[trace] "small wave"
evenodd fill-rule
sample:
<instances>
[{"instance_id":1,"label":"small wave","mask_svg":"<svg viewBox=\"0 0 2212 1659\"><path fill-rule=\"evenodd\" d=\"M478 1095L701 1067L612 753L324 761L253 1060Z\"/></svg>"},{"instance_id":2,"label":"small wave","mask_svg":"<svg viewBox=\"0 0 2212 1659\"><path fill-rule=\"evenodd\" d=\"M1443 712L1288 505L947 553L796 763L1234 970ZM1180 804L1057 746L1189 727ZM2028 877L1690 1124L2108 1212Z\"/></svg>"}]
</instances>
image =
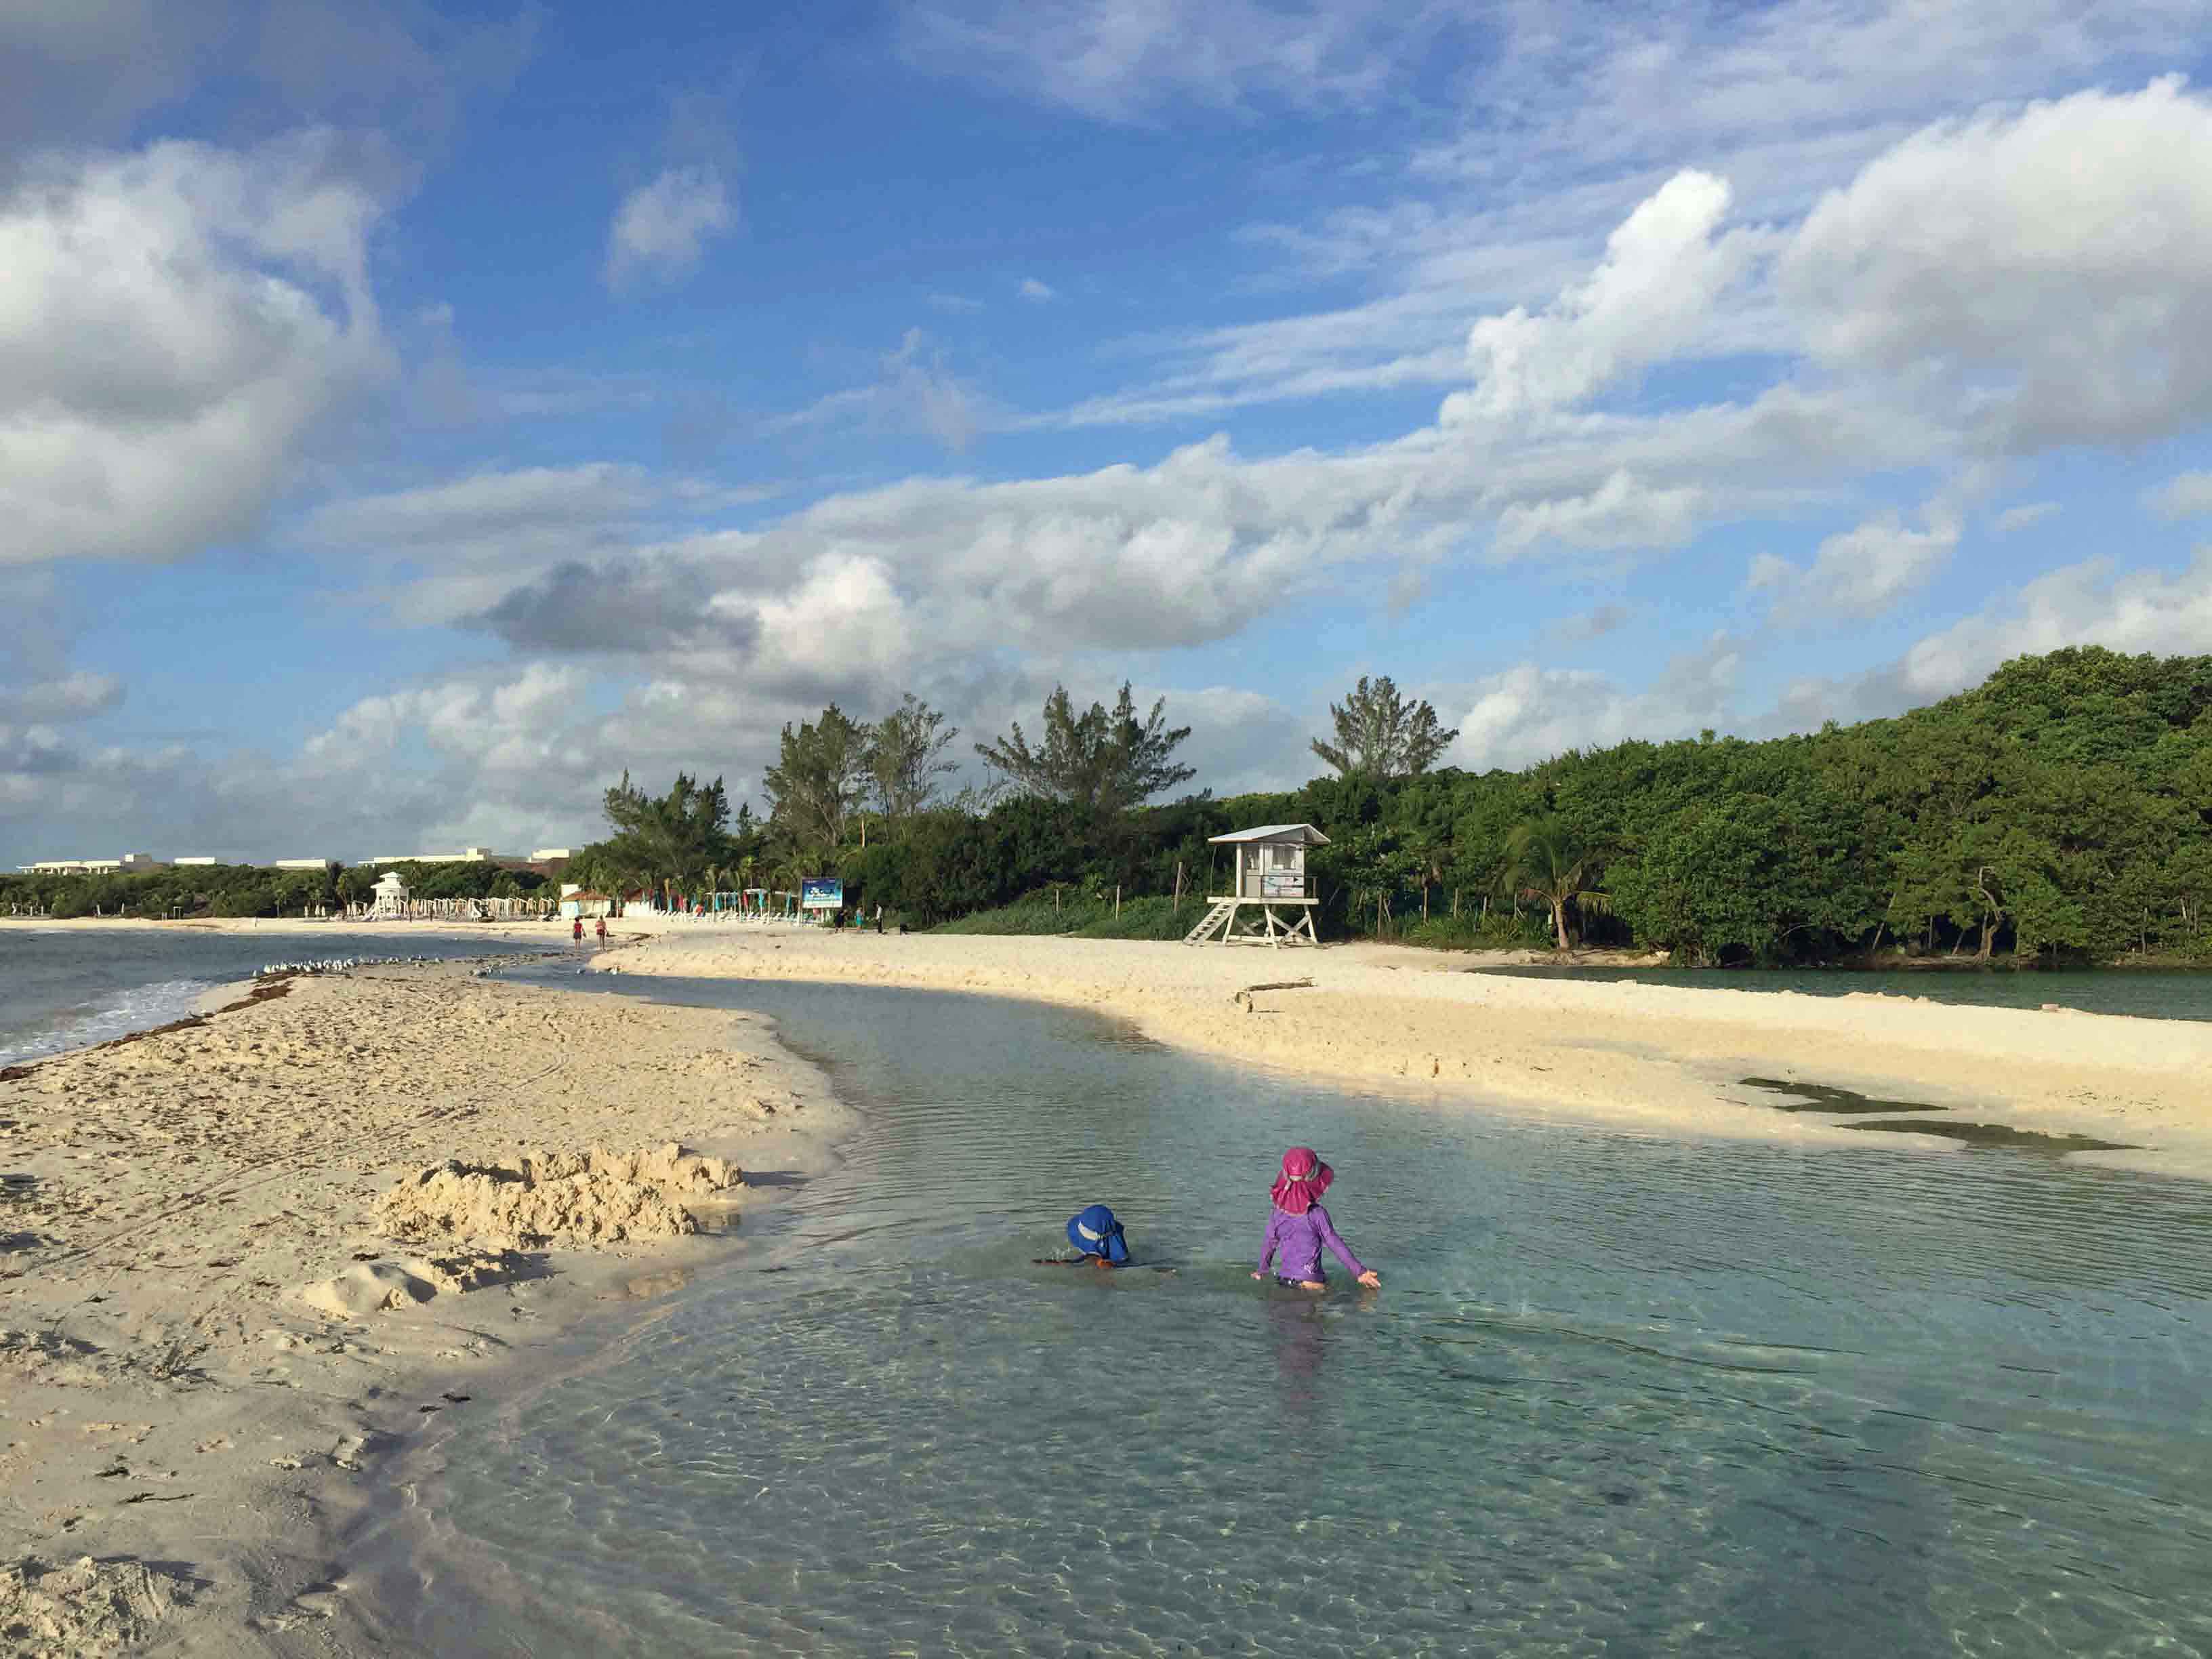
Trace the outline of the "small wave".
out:
<instances>
[{"instance_id":1,"label":"small wave","mask_svg":"<svg viewBox=\"0 0 2212 1659\"><path fill-rule=\"evenodd\" d=\"M93 1045L168 1023L191 1014L199 1000L216 983L204 980L173 980L136 987L106 999L88 1009L68 1011L53 1017L54 1023L40 1029L15 1034L12 1040L0 1043L0 1064L12 1064Z\"/></svg>"}]
</instances>

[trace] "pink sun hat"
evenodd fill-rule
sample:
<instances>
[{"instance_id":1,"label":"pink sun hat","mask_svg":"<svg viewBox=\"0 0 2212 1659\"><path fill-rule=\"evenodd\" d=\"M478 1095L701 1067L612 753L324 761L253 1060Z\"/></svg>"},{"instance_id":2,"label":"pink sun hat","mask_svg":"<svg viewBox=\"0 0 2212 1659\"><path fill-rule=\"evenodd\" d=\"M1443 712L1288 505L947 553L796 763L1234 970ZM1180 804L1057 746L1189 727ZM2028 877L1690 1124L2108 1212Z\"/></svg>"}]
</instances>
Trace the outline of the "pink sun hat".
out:
<instances>
[{"instance_id":1,"label":"pink sun hat","mask_svg":"<svg viewBox=\"0 0 2212 1659\"><path fill-rule=\"evenodd\" d=\"M1301 1146L1291 1148L1283 1158L1280 1173L1270 1190L1275 1206L1292 1215L1304 1215L1322 1195L1334 1180L1334 1170L1310 1148Z\"/></svg>"}]
</instances>

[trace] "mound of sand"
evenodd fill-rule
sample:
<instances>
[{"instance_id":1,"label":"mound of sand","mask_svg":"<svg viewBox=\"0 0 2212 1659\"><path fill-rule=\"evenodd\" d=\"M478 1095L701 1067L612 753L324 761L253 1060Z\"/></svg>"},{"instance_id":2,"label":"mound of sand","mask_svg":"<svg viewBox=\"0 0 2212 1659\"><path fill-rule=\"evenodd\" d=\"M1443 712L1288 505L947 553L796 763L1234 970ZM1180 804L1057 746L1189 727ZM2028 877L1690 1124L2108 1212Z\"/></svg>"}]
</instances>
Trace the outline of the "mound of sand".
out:
<instances>
[{"instance_id":1,"label":"mound of sand","mask_svg":"<svg viewBox=\"0 0 2212 1659\"><path fill-rule=\"evenodd\" d=\"M512 1250L558 1246L586 1247L669 1238L696 1231L696 1224L679 1200L716 1200L741 1183L742 1173L723 1159L700 1157L672 1142L657 1148L618 1154L597 1146L581 1154L530 1151L486 1166L449 1161L409 1176L381 1201L378 1225L389 1237L406 1243Z\"/></svg>"},{"instance_id":2,"label":"mound of sand","mask_svg":"<svg viewBox=\"0 0 2212 1659\"><path fill-rule=\"evenodd\" d=\"M295 1287L294 1295L332 1318L349 1319L503 1283L519 1276L526 1263L514 1251L462 1249L427 1255L407 1255L397 1261L362 1261L333 1278Z\"/></svg>"},{"instance_id":3,"label":"mound of sand","mask_svg":"<svg viewBox=\"0 0 2212 1659\"><path fill-rule=\"evenodd\" d=\"M29 1659L82 1659L119 1652L143 1640L172 1608L191 1600L181 1580L130 1559L100 1562L88 1555L59 1566L27 1558L0 1566L0 1630L9 1654Z\"/></svg>"}]
</instances>

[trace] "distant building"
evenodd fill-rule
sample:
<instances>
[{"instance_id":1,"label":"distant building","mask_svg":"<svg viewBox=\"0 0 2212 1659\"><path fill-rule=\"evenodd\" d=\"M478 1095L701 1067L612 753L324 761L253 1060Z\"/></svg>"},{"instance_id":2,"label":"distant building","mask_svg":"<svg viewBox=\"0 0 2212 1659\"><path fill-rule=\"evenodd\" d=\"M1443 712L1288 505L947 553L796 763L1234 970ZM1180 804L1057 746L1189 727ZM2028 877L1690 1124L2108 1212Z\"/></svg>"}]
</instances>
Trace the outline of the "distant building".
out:
<instances>
[{"instance_id":1,"label":"distant building","mask_svg":"<svg viewBox=\"0 0 2212 1659\"><path fill-rule=\"evenodd\" d=\"M529 862L535 864L549 864L556 862L564 862L574 856L573 849L566 848L534 849L529 855Z\"/></svg>"},{"instance_id":2,"label":"distant building","mask_svg":"<svg viewBox=\"0 0 2212 1659\"><path fill-rule=\"evenodd\" d=\"M335 859L317 858L295 859L276 860L270 867L280 870L318 870L329 871L342 867L342 861Z\"/></svg>"},{"instance_id":3,"label":"distant building","mask_svg":"<svg viewBox=\"0 0 2212 1659\"><path fill-rule=\"evenodd\" d=\"M192 855L178 857L172 861L178 867L210 867L217 866L222 861L212 856Z\"/></svg>"},{"instance_id":4,"label":"distant building","mask_svg":"<svg viewBox=\"0 0 2212 1659\"><path fill-rule=\"evenodd\" d=\"M509 868L526 868L532 865L533 860L513 854L501 854L483 847L467 847L457 852L434 852L378 856L359 861L356 867L381 866L404 863L423 864L471 863L495 865Z\"/></svg>"},{"instance_id":5,"label":"distant building","mask_svg":"<svg viewBox=\"0 0 2212 1659\"><path fill-rule=\"evenodd\" d=\"M106 874L142 872L166 866L149 854L134 853L110 858L72 859L40 860L21 867L25 872L46 874Z\"/></svg>"},{"instance_id":6,"label":"distant building","mask_svg":"<svg viewBox=\"0 0 2212 1659\"><path fill-rule=\"evenodd\" d=\"M395 872L386 871L374 885L374 915L381 917L400 917L404 915L408 897L408 890L403 880Z\"/></svg>"}]
</instances>

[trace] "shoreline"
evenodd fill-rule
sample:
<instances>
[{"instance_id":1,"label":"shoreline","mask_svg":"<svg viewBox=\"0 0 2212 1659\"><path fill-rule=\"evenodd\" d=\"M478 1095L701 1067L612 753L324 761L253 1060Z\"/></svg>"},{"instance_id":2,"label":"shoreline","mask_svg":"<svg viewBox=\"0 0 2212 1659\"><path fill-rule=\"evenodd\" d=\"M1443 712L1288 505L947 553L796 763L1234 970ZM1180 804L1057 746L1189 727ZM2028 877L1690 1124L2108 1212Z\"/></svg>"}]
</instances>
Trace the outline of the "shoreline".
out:
<instances>
[{"instance_id":1,"label":"shoreline","mask_svg":"<svg viewBox=\"0 0 2212 1659\"><path fill-rule=\"evenodd\" d=\"M2111 1167L2212 1181L2212 1023L1963 1006L1874 991L1827 994L1486 973L1422 948L1358 944L1285 951L1048 937L916 934L688 924L629 917L622 925L651 941L623 963L625 973L811 981L1008 995L1115 1014L1168 1045L1297 1076L1449 1091L1457 1109L1508 1109L1644 1133L1866 1146L1869 1134L1846 1126L1856 1115L1781 1108L1788 1097L1746 1084L1753 1077L1853 1091L1900 1112L1923 1104L1934 1125L1985 1124L2062 1140L2048 1150ZM1902 1145L1953 1152L1960 1143L1934 1130L1902 1135ZM2066 1151L2066 1136L2116 1144L2116 1151Z\"/></svg>"},{"instance_id":2,"label":"shoreline","mask_svg":"<svg viewBox=\"0 0 2212 1659\"><path fill-rule=\"evenodd\" d=\"M164 1652L328 1652L347 1619L343 1540L380 1499L386 1469L429 1431L483 1413L605 1322L629 1323L696 1271L744 1263L759 1248L740 1222L669 1239L529 1250L462 1295L459 1280L422 1304L334 1318L296 1294L359 1261L405 1252L382 1236L374 1207L396 1176L450 1158L489 1160L520 1145L624 1149L671 1141L761 1172L820 1170L858 1120L756 1017L474 977L481 958L284 980L209 1016L29 1063L0 1083L0 1137L8 1178L0 1267L0 1613L58 1619L57 1651L104 1651L93 1632L157 1639ZM84 1557L100 1564L86 1583L26 1578L26 1561L56 1568ZM733 1193L757 1231L781 1194L767 1183Z\"/></svg>"}]
</instances>

